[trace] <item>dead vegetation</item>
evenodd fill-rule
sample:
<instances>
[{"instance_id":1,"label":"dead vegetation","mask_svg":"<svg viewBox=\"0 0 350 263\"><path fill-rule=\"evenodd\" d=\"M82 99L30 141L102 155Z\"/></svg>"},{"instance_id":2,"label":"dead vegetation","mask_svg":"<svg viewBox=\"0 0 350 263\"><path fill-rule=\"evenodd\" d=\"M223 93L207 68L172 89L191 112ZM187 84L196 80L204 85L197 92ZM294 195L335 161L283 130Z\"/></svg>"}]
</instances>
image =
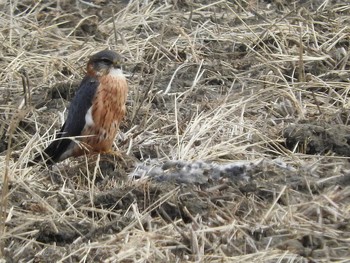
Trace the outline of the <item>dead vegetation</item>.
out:
<instances>
[{"instance_id":1,"label":"dead vegetation","mask_svg":"<svg viewBox=\"0 0 350 263\"><path fill-rule=\"evenodd\" d=\"M8 262L350 262L350 181L348 124L350 77L350 6L344 1L182 1L52 1L7 1L0 3L0 90L0 114L1 220L1 257ZM130 85L128 114L115 145L123 156L117 160L107 156L97 156L67 161L54 167L27 167L28 160L47 145L64 120L65 109L84 73L84 67L89 55L105 48L115 49L126 58L125 69Z\"/></svg>"}]
</instances>

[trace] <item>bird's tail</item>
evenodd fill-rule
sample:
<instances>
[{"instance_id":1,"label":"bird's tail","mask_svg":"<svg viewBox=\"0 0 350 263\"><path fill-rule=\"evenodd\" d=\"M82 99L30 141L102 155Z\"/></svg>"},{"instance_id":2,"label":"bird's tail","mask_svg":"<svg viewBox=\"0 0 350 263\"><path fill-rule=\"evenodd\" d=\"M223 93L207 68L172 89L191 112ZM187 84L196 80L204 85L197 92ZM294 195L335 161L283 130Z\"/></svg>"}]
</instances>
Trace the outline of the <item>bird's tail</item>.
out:
<instances>
[{"instance_id":1,"label":"bird's tail","mask_svg":"<svg viewBox=\"0 0 350 263\"><path fill-rule=\"evenodd\" d=\"M28 162L28 166L32 166L40 164L45 164L48 166L50 166L56 163L57 161L57 148L59 145L61 140L56 140L52 142L51 143L45 150L41 152L36 154L34 158L30 161Z\"/></svg>"},{"instance_id":2,"label":"bird's tail","mask_svg":"<svg viewBox=\"0 0 350 263\"><path fill-rule=\"evenodd\" d=\"M47 150L45 150L41 153L37 153L33 159L29 161L28 160L27 166L31 167L32 166L36 165L45 164L48 166L50 166L54 164L55 163L51 156L49 156L45 151Z\"/></svg>"}]
</instances>

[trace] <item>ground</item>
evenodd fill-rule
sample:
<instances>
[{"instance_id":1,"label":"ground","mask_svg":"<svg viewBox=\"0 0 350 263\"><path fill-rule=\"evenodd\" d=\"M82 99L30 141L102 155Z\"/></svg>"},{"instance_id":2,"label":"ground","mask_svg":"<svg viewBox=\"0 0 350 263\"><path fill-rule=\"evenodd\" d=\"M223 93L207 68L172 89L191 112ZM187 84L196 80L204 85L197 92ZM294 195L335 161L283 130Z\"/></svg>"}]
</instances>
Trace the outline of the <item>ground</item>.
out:
<instances>
[{"instance_id":1,"label":"ground","mask_svg":"<svg viewBox=\"0 0 350 263\"><path fill-rule=\"evenodd\" d=\"M141 1L25 1L0 1L0 77L0 108L1 224L0 255L3 262L350 262L350 144L349 140L350 40L350 5L344 1L201 1L197 0ZM127 113L114 147L117 154L92 156L70 159L52 167L39 166L27 167L28 162L51 141L55 132L62 124L70 101L84 74L89 55L106 48L116 50L125 58L124 68L130 89L127 105Z\"/></svg>"}]
</instances>

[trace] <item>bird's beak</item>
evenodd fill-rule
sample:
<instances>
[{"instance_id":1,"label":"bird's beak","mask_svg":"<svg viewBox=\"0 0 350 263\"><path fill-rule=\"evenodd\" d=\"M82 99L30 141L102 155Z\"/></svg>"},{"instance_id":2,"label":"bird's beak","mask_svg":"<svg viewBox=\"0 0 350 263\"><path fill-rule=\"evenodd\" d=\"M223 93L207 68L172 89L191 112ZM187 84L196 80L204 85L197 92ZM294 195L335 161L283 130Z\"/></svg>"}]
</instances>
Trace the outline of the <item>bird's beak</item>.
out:
<instances>
[{"instance_id":1,"label":"bird's beak","mask_svg":"<svg viewBox=\"0 0 350 263\"><path fill-rule=\"evenodd\" d=\"M121 65L119 61L114 61L113 63L113 67L117 69L121 69Z\"/></svg>"}]
</instances>

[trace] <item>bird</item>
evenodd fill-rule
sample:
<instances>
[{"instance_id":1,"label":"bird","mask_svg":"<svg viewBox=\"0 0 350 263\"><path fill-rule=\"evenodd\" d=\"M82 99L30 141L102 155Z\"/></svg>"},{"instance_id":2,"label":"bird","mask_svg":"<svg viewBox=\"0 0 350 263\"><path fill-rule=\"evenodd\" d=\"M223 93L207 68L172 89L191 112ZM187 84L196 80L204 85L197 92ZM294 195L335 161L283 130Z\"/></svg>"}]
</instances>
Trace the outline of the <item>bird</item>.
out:
<instances>
[{"instance_id":1,"label":"bird","mask_svg":"<svg viewBox=\"0 0 350 263\"><path fill-rule=\"evenodd\" d=\"M85 154L102 153L112 152L112 146L117 134L120 125L126 113L126 102L128 91L128 86L126 78L122 71L122 56L111 50L103 50L91 56L87 63L86 74L76 92L69 106L67 117L60 131L56 133L56 139L49 144L41 153L37 153L33 159L27 164L30 166L43 162L48 165L52 165L71 157L77 157Z\"/></svg>"}]
</instances>

